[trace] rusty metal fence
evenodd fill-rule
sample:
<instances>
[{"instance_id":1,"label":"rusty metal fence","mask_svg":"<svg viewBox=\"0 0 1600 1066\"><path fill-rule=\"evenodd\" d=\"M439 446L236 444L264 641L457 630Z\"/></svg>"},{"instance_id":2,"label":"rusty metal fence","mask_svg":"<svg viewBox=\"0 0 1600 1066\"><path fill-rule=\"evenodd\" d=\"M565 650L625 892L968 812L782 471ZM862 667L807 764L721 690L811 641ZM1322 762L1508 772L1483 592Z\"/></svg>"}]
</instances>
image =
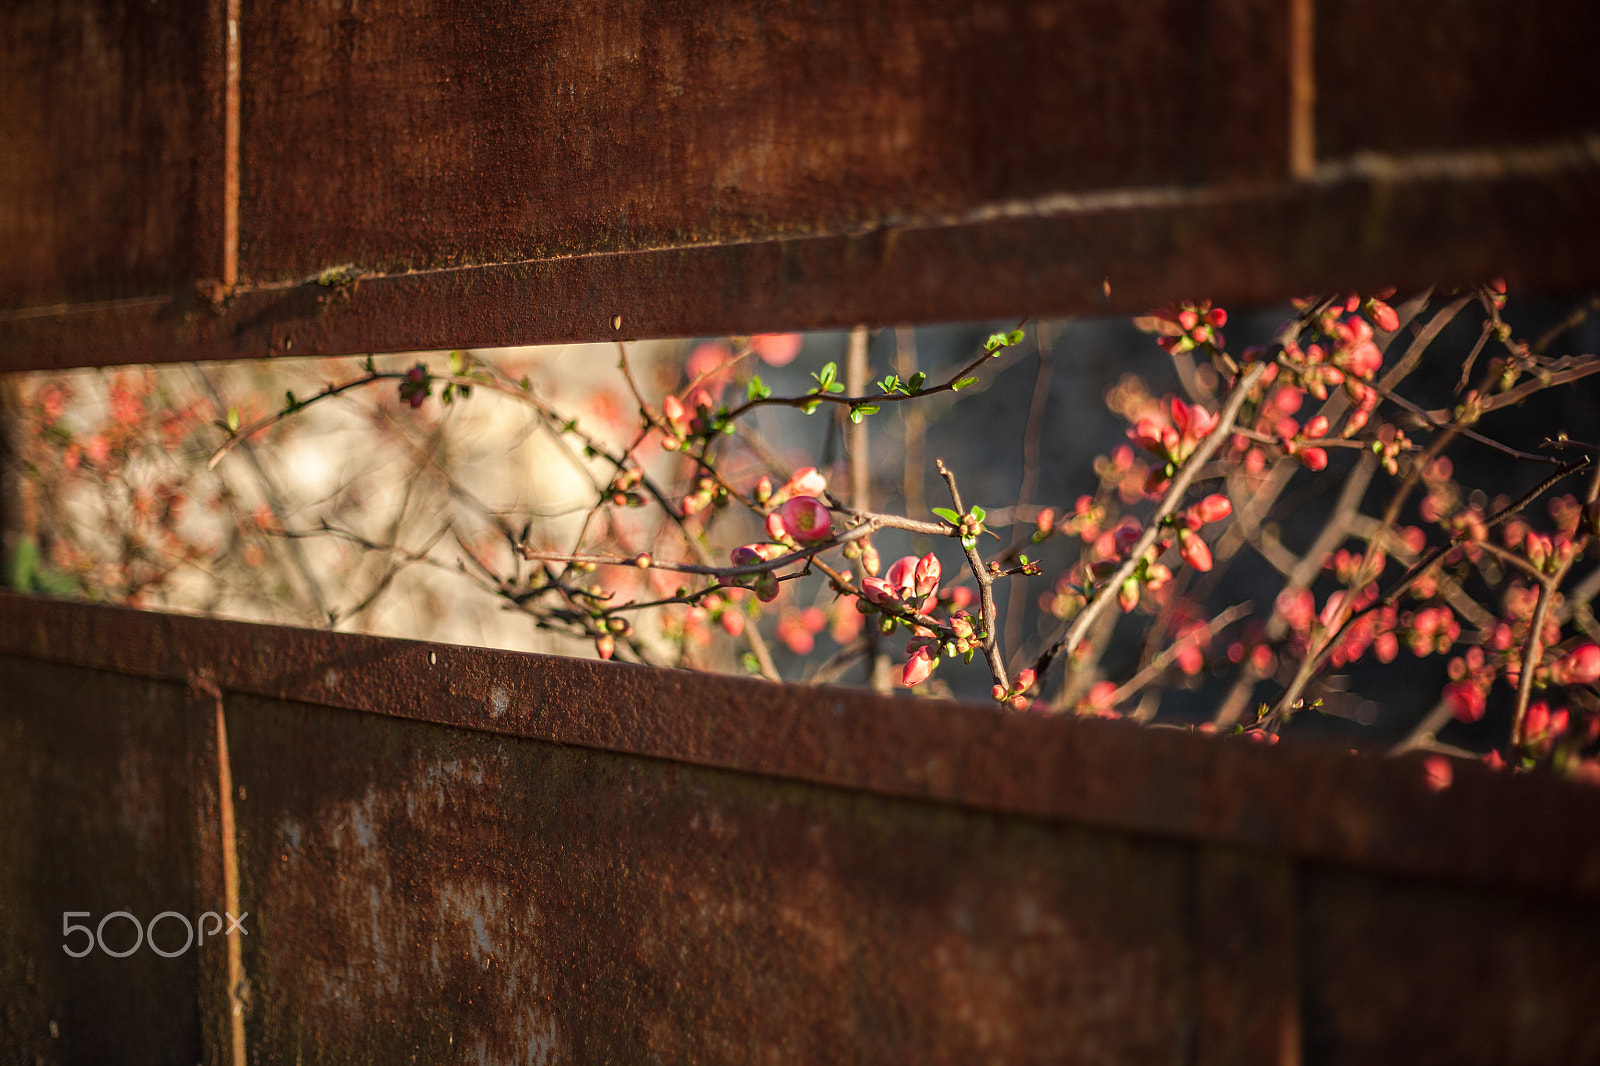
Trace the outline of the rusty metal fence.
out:
<instances>
[{"instance_id":1,"label":"rusty metal fence","mask_svg":"<svg viewBox=\"0 0 1600 1066\"><path fill-rule=\"evenodd\" d=\"M0 611L0 1059L17 1062L1590 1062L1600 1060L1600 795L1556 782L1460 769L1448 792L1429 792L1417 765L1289 744L1270 750L1184 734L577 661L257 626L2 595ZM0 238L0 370L480 345L1136 308L1182 294L1258 303L1313 289L1504 275L1523 287L1556 290L1598 283L1600 127L1595 5L1343 0L643 3L265 5L243 0L165 0L147 5L24 0L0 42ZM180 928L165 912L241 923L170 957Z\"/></svg>"}]
</instances>

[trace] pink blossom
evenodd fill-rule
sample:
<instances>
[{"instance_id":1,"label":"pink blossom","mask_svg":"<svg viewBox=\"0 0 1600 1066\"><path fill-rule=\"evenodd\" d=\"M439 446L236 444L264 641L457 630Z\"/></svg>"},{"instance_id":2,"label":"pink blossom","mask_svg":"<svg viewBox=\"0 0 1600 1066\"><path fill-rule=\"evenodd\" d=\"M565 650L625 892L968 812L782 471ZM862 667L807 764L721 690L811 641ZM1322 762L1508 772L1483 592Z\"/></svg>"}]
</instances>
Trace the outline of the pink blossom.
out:
<instances>
[{"instance_id":1,"label":"pink blossom","mask_svg":"<svg viewBox=\"0 0 1600 1066\"><path fill-rule=\"evenodd\" d=\"M686 376L692 381L698 381L714 394L720 394L732 378L732 370L726 366L731 361L731 353L723 342L707 342L696 346L690 355L685 368Z\"/></svg>"},{"instance_id":2,"label":"pink blossom","mask_svg":"<svg viewBox=\"0 0 1600 1066\"><path fill-rule=\"evenodd\" d=\"M792 333L757 334L750 338L752 348L760 359L769 366L782 367L793 361L800 351L802 339L799 334Z\"/></svg>"},{"instance_id":3,"label":"pink blossom","mask_svg":"<svg viewBox=\"0 0 1600 1066\"><path fill-rule=\"evenodd\" d=\"M913 593L915 586L915 569L918 561L916 556L906 556L899 559L889 567L884 576L885 581L898 597L907 598Z\"/></svg>"},{"instance_id":4,"label":"pink blossom","mask_svg":"<svg viewBox=\"0 0 1600 1066\"><path fill-rule=\"evenodd\" d=\"M879 606L891 608L901 606L897 588L885 579L871 576L862 579L862 594L871 602Z\"/></svg>"},{"instance_id":5,"label":"pink blossom","mask_svg":"<svg viewBox=\"0 0 1600 1066\"><path fill-rule=\"evenodd\" d=\"M1314 597L1310 590L1302 588L1294 590L1286 590L1278 596L1275 609L1296 632L1305 632L1309 629L1315 617Z\"/></svg>"},{"instance_id":6,"label":"pink blossom","mask_svg":"<svg viewBox=\"0 0 1600 1066\"><path fill-rule=\"evenodd\" d=\"M813 496L796 496L787 501L781 509L782 522L785 529L795 540L802 542L813 542L825 539L831 534L831 515L827 507Z\"/></svg>"},{"instance_id":7,"label":"pink blossom","mask_svg":"<svg viewBox=\"0 0 1600 1066\"><path fill-rule=\"evenodd\" d=\"M826 478L814 467L806 467L796 471L780 491L781 494L792 497L801 496L819 497L826 491L827 485Z\"/></svg>"},{"instance_id":8,"label":"pink blossom","mask_svg":"<svg viewBox=\"0 0 1600 1066\"><path fill-rule=\"evenodd\" d=\"M1443 791L1449 789L1453 782L1453 769L1449 760L1442 756L1428 756L1423 762L1424 780L1426 787L1435 792Z\"/></svg>"}]
</instances>

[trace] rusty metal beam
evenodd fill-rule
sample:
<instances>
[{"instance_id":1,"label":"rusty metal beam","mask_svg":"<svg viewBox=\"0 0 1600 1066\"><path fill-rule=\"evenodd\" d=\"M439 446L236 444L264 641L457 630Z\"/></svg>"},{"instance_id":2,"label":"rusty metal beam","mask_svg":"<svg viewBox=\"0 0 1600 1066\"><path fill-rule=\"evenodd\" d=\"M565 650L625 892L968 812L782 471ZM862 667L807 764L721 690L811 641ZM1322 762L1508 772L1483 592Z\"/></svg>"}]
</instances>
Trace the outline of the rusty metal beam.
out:
<instances>
[{"instance_id":1,"label":"rusty metal beam","mask_svg":"<svg viewBox=\"0 0 1600 1066\"><path fill-rule=\"evenodd\" d=\"M224 76L225 0L206 0L175 34L160 15L140 13L116 56L130 72L153 70L148 130L118 124L127 84L89 75L72 95L49 97L54 82L109 63L102 45L60 33L21 33L1 47L24 103L0 116L0 131L23 147L0 173L4 225L23 254L0 266L0 365L10 369L288 354L322 354L1138 309L1183 294L1256 305L1327 288L1462 281L1497 274L1526 289L1593 287L1600 166L1600 74L1581 52L1600 32L1600 8L1585 3L1511 6L1492 0L1457 0L1446 16L1422 1L1309 4L1308 0L1178 2L894 0L868 9L844 2L707 5L610 0L577 10L562 4L369 3L356 10L242 3L238 81ZM90 25L125 17L109 2L74 0L74 17ZM228 155L226 100L237 97L238 150ZM133 218L104 188L144 190ZM57 17L43 0L24 6L27 27ZM224 238L226 206L237 212L237 247Z\"/></svg>"},{"instance_id":2,"label":"rusty metal beam","mask_svg":"<svg viewBox=\"0 0 1600 1066\"><path fill-rule=\"evenodd\" d=\"M983 708L586 661L203 619L0 594L0 653L174 682L206 670L222 690L980 809L1213 843L1472 884L1519 886L1584 897L1600 896L1600 793L1542 776L1514 776L1461 764L1449 793L1428 792L1416 757L1391 760L1291 742L1267 751L1244 743L1123 724L1002 714Z\"/></svg>"},{"instance_id":3,"label":"rusty metal beam","mask_svg":"<svg viewBox=\"0 0 1600 1066\"><path fill-rule=\"evenodd\" d=\"M1595 798L1587 790L1461 769L1449 793L1424 793L1418 766L1287 744L1271 749L1110 724L1035 720L966 707L4 597L0 616L0 1044L50 1061L93 1062L139 1050L153 1061L746 1061L1204 1063L1591 1062L1600 1043L1600 921L1594 914ZM63 957L60 910L182 912L245 911L247 932L174 957Z\"/></svg>"}]
</instances>

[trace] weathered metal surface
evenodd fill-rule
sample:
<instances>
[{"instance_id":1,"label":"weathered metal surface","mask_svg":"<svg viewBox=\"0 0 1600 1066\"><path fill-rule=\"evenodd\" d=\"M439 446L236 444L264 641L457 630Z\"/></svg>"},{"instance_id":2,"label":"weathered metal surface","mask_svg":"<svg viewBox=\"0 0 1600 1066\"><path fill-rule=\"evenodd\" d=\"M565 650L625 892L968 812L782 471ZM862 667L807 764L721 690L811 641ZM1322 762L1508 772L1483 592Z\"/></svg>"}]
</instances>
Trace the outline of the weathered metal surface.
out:
<instances>
[{"instance_id":1,"label":"weathered metal surface","mask_svg":"<svg viewBox=\"0 0 1600 1066\"><path fill-rule=\"evenodd\" d=\"M125 910L143 925L166 910L196 918L185 699L182 686L143 677L98 673L58 664L0 656L0 1049L7 1062L199 1062L202 1030L194 992L202 953L194 949L166 959L143 944L125 958L108 957L98 946L82 958L70 957L62 948L84 949L84 933L64 934L64 921L96 929L109 913ZM101 929L106 947L124 952L136 942L131 923L118 916ZM156 926L159 946L170 952L180 948L184 932L170 917ZM65 911L90 913L64 919Z\"/></svg>"},{"instance_id":2,"label":"weathered metal surface","mask_svg":"<svg viewBox=\"0 0 1600 1066\"><path fill-rule=\"evenodd\" d=\"M353 263L377 273L854 231L1047 194L1109 188L1213 184L1286 173L1284 97L1258 90L1287 81L1283 0L1152 0L1132 6L1116 0L885 0L868 6L841 0L608 0L587 4L414 0L404 4L248 5L243 20L241 278L247 282L298 280L334 264Z\"/></svg>"},{"instance_id":3,"label":"weathered metal surface","mask_svg":"<svg viewBox=\"0 0 1600 1066\"><path fill-rule=\"evenodd\" d=\"M0 368L32 369L118 363L507 345L520 343L748 333L764 329L1142 310L1180 294L1204 294L1230 305L1261 305L1308 292L1389 284L1416 286L1504 275L1518 289L1574 290L1600 281L1589 249L1600 243L1600 219L1589 208L1600 195L1599 142L1498 164L1469 180L1452 177L1448 167L1427 175L1335 173L1324 184L1264 189L1151 191L1147 194L1003 206L991 216L948 224L891 226L865 233L577 257L366 278L346 287L305 285L240 292L220 313L192 298L0 318Z\"/></svg>"},{"instance_id":4,"label":"weathered metal surface","mask_svg":"<svg viewBox=\"0 0 1600 1066\"><path fill-rule=\"evenodd\" d=\"M200 118L161 151L129 156L168 127L135 141L109 120L128 88L85 78L81 92L41 110L72 142L23 141L5 214L22 254L0 269L0 366L13 369L284 354L329 354L1139 309L1184 294L1255 305L1323 289L1460 282L1497 274L1524 288L1563 290L1594 286L1600 163L1594 68L1579 55L1597 18L1592 5L1461 0L1449 7L1347 0L1315 7L1310 70L1292 69L1288 11L1310 9L1310 0L916 2L699 5L613 0L591 5L419 3L243 5L239 185L224 181L220 5L214 0L183 21L195 52L166 66L201 87L159 114ZM0 46L32 94L75 73L79 47L36 32ZM235 268L245 283L215 307L191 285ZM222 237L222 203L238 203L237 260ZM1315 107L1292 113L1288 88L1297 79L1315 89ZM305 279L347 264L362 280L327 287ZM133 58L183 51L189 38L162 37ZM1290 176L1291 134L1318 150ZM169 243L145 248L128 217ZM2 121L33 130L26 106Z\"/></svg>"},{"instance_id":5,"label":"weathered metal surface","mask_svg":"<svg viewBox=\"0 0 1600 1066\"><path fill-rule=\"evenodd\" d=\"M220 71L210 60L220 53L221 31L213 0L173 0L133 4L110 0L26 0L8 5L0 51L0 241L7 253L0 269L0 309L167 295L217 271L220 254Z\"/></svg>"},{"instance_id":6,"label":"weathered metal surface","mask_svg":"<svg viewBox=\"0 0 1600 1066\"><path fill-rule=\"evenodd\" d=\"M1443 796L1413 794L1418 767L1285 745L1270 750L1155 732L1005 717L987 711L485 652L176 618L6 596L0 605L0 976L0 1045L49 1061L365 1062L370 1061L1022 1062L1227 1063L1593 1062L1600 1053L1600 922L1582 862L1552 865L1549 853L1596 854L1591 792L1465 771ZM59 912L188 908L248 911L235 978L214 943L178 958L65 959ZM1500 867L1425 851L1426 877L1403 876L1382 823L1408 823ZM1348 835L1336 863L1313 860L1287 823L1333 821ZM1181 812L1251 811L1220 828ZM446 722L415 721L415 699L438 705ZM208 653L192 647L199 626L217 635ZM229 1028L230 987L243 1008L238 1029ZM1330 780L1327 766L1366 768Z\"/></svg>"},{"instance_id":7,"label":"weathered metal surface","mask_svg":"<svg viewBox=\"0 0 1600 1066\"><path fill-rule=\"evenodd\" d=\"M1467 1064L1573 1064L1600 1062L1600 1015L1593 1007L1600 995L1600 929L1591 906L1548 895L1509 896L1470 891L1460 887L1370 876L1310 865L1301 871L1303 919L1300 927L1307 1066L1433 1062Z\"/></svg>"},{"instance_id":8,"label":"weathered metal surface","mask_svg":"<svg viewBox=\"0 0 1600 1066\"><path fill-rule=\"evenodd\" d=\"M1469 883L1527 887L1586 897L1600 896L1600 793L1546 777L1499 774L1463 763L1447 793L1427 791L1417 758L1389 760L1292 742L1269 750L1240 742L1114 723L1014 715L946 702L885 698L854 690L814 688L595 662L160 614L0 594L0 652L176 681L206 670L224 690L971 807L1202 841Z\"/></svg>"},{"instance_id":9,"label":"weathered metal surface","mask_svg":"<svg viewBox=\"0 0 1600 1066\"><path fill-rule=\"evenodd\" d=\"M254 999L247 1038L253 1053L272 1061L698 1062L1185 1063L1193 1037L1190 857L1183 846L594 751L236 696L230 699L245 898L259 925L245 955Z\"/></svg>"},{"instance_id":10,"label":"weathered metal surface","mask_svg":"<svg viewBox=\"0 0 1600 1066\"><path fill-rule=\"evenodd\" d=\"M1600 70L1593 61L1592 42L1600 38L1600 6L1584 2L1524 4L1499 0L1316 0L1316 150L1320 159L1342 159L1363 151L1399 155L1471 148L1538 144L1600 129Z\"/></svg>"}]
</instances>

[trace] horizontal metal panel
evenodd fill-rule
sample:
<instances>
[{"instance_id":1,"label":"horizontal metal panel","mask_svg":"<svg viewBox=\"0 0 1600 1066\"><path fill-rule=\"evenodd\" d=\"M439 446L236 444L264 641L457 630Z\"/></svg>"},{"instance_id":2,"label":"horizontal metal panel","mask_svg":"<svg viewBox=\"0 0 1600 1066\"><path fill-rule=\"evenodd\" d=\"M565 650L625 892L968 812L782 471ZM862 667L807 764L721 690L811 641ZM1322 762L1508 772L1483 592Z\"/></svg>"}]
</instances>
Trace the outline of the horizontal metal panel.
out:
<instances>
[{"instance_id":1,"label":"horizontal metal panel","mask_svg":"<svg viewBox=\"0 0 1600 1066\"><path fill-rule=\"evenodd\" d=\"M238 77L224 77L225 16L219 1L114 12L85 3L27 6L0 59L23 105L1 117L0 222L16 253L0 270L0 367L19 369L282 354L337 354L1142 309L1184 295L1254 306L1324 289L1462 282L1502 275L1521 289L1570 290L1594 286L1600 161L1593 66L1580 55L1596 17L1591 5L1454 0L1445 16L1428 5L1262 0L1120 4L1105 0L726 4L462 4L449 0L299 6L241 3ZM241 124L238 150L225 152L230 114Z\"/></svg>"},{"instance_id":2,"label":"horizontal metal panel","mask_svg":"<svg viewBox=\"0 0 1600 1066\"><path fill-rule=\"evenodd\" d=\"M824 689L597 662L184 617L0 594L0 651L146 677L182 680L201 669L230 691L989 810L1202 841L1469 883L1535 887L1569 896L1600 896L1600 792L1544 776L1499 774L1471 765L1458 765L1453 788L1441 794L1427 790L1418 757L1390 760L1309 744L1285 743L1269 750L1242 742L1113 722L1048 719L947 702L887 698L856 690Z\"/></svg>"},{"instance_id":3,"label":"horizontal metal panel","mask_svg":"<svg viewBox=\"0 0 1600 1066\"><path fill-rule=\"evenodd\" d=\"M259 922L244 951L253 994L247 1041L267 1061L699 1062L1186 1063L1194 1027L1189 854L1180 846L568 747L250 698L228 698L238 814L242 901Z\"/></svg>"},{"instance_id":4,"label":"horizontal metal panel","mask_svg":"<svg viewBox=\"0 0 1600 1066\"><path fill-rule=\"evenodd\" d=\"M1474 281L1499 274L1519 290L1571 291L1600 281L1590 249L1600 243L1600 218L1589 208L1600 195L1600 141L1498 156L1447 156L1396 169L1375 161L1333 170L1308 186L1210 191L1158 190L994 206L968 218L842 235L589 256L362 278L354 282L243 289L219 311L190 296L0 317L0 368L17 369L285 355L312 355L697 335L1066 313L1138 312L1180 295L1205 296L1229 306L1261 305L1316 291Z\"/></svg>"},{"instance_id":5,"label":"horizontal metal panel","mask_svg":"<svg viewBox=\"0 0 1600 1066\"><path fill-rule=\"evenodd\" d=\"M1115 0L878 0L870 5L843 0L607 0L586 4L413 0L378 4L248 5L243 21L240 277L247 282L291 281L346 262L378 273L835 233L1063 191L1219 183L1286 173L1287 106L1284 94L1249 92L1258 85L1287 85L1286 5L1279 0L1154 0L1132 5Z\"/></svg>"}]
</instances>

